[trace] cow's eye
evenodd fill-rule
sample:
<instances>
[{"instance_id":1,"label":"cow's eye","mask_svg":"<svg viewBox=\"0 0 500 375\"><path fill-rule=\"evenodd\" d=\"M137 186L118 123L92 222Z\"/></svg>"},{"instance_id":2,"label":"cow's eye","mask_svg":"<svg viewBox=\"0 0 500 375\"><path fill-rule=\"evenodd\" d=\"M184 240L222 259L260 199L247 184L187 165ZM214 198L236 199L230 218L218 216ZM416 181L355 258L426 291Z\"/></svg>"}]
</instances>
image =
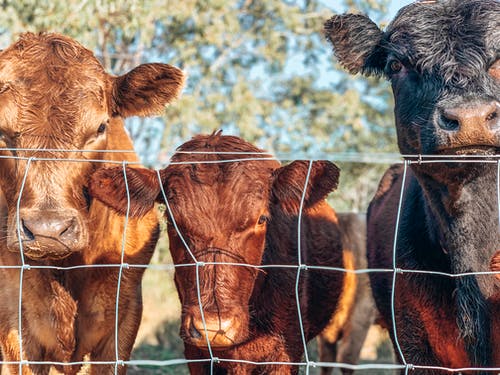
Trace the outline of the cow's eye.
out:
<instances>
[{"instance_id":1,"label":"cow's eye","mask_svg":"<svg viewBox=\"0 0 500 375\"><path fill-rule=\"evenodd\" d=\"M261 225L262 225L268 221L268 217L264 215L261 215L258 220L258 224Z\"/></svg>"},{"instance_id":2,"label":"cow's eye","mask_svg":"<svg viewBox=\"0 0 500 375\"><path fill-rule=\"evenodd\" d=\"M403 65L399 60L395 59L391 59L393 60L389 60L386 66L386 71L389 76L395 74L399 73L403 68Z\"/></svg>"},{"instance_id":3,"label":"cow's eye","mask_svg":"<svg viewBox=\"0 0 500 375\"><path fill-rule=\"evenodd\" d=\"M97 130L98 135L99 134L103 134L106 130L107 126L107 122L104 122L100 124Z\"/></svg>"}]
</instances>

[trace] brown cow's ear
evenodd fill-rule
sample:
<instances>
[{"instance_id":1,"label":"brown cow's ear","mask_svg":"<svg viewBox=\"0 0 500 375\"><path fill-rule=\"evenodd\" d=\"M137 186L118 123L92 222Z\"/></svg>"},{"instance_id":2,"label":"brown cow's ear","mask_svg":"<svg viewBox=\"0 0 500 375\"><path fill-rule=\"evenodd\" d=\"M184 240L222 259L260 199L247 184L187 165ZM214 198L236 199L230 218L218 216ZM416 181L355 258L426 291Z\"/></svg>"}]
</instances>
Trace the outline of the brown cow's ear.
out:
<instances>
[{"instance_id":1,"label":"brown cow's ear","mask_svg":"<svg viewBox=\"0 0 500 375\"><path fill-rule=\"evenodd\" d=\"M182 70L167 64L154 63L141 65L124 75L115 78L113 83L112 98L111 102L113 115L118 115L122 117L139 116L147 116L161 113L165 107L179 96L184 85L185 76Z\"/></svg>"},{"instance_id":2,"label":"brown cow's ear","mask_svg":"<svg viewBox=\"0 0 500 375\"><path fill-rule=\"evenodd\" d=\"M326 38L334 47L334 53L341 65L345 68L352 74L360 72L367 75L374 74L382 74L385 64L385 52L379 47L384 33L379 29L377 25L366 16L358 14L344 14L334 16L324 24L324 30Z\"/></svg>"},{"instance_id":3,"label":"brown cow's ear","mask_svg":"<svg viewBox=\"0 0 500 375\"><path fill-rule=\"evenodd\" d=\"M496 272L500 272L500 250L498 251L497 251L495 255L492 257L490 266L492 271ZM500 273L499 273L495 275L497 279L499 279L500 281Z\"/></svg>"},{"instance_id":4,"label":"brown cow's ear","mask_svg":"<svg viewBox=\"0 0 500 375\"><path fill-rule=\"evenodd\" d=\"M290 213L297 214L299 210L309 166L310 161L294 161L288 165L280 168L274 171L274 179L272 189L272 194L276 204L278 204L286 211ZM304 200L304 208L309 207L322 200L337 187L339 178L340 170L336 165L328 161L314 161L311 170L309 177L308 184Z\"/></svg>"},{"instance_id":5,"label":"brown cow's ear","mask_svg":"<svg viewBox=\"0 0 500 375\"><path fill-rule=\"evenodd\" d=\"M114 167L110 168L103 168L96 171L90 179L89 190L90 195L104 203L123 215L125 215L127 210L127 188L122 167ZM130 198L130 208L129 215L132 217L140 217L145 215L149 210L153 209L154 204L158 197L160 192L160 186L156 171L142 168L128 168L127 166L126 171L127 182Z\"/></svg>"}]
</instances>

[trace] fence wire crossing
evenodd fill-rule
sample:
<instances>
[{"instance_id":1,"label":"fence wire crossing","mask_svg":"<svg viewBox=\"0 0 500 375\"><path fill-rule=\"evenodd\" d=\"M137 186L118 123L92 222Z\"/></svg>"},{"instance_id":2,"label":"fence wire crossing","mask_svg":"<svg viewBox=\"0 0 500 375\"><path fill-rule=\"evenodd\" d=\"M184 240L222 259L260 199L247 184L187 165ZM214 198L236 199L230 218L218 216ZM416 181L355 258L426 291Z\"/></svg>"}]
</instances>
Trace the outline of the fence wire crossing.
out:
<instances>
[{"instance_id":1,"label":"fence wire crossing","mask_svg":"<svg viewBox=\"0 0 500 375\"><path fill-rule=\"evenodd\" d=\"M472 371L483 371L500 372L500 368L450 368L408 363L400 346L398 330L405 328L397 325L395 310L396 287L398 275L409 273L431 274L453 278L477 275L492 275L500 273L491 271L471 272L456 274L425 270L402 269L398 267L397 257L398 233L403 206L407 169L413 163L497 163L497 172L496 184L499 231L500 227L500 155L465 156L419 155L385 156L386 160L391 158L403 160L404 167L395 227L392 258L392 268L347 269L325 265L312 265L303 262L301 245L302 237L302 216L307 187L309 182L314 159L309 159L307 173L302 190L297 225L297 257L298 261L296 265L282 264L258 265L234 262L207 262L198 260L185 238L178 225L162 182L159 169L156 173L161 193L170 221L192 262L185 264L133 264L126 261L126 244L131 204L131 196L126 166L139 164L137 162L79 158L20 157L0 155L0 158L6 158L26 161L26 164L16 204L16 215L15 219L20 256L20 265L11 265L1 264L0 269L19 269L18 338L21 358L18 362L1 360L2 365L12 364L18 365L19 373L23 373L23 365L47 365L64 366L87 365L114 365L114 373L119 374L119 368L125 365L166 367L199 362L210 364L210 373L214 374L214 364L228 362L257 365L284 365L301 367L308 375L312 368L326 367L355 370L401 370L407 373L411 370L433 370L454 373ZM120 258L120 262L115 264L85 264L68 267L34 264L30 264L29 258L25 257L21 232L21 204L31 164L45 161L55 161L63 163L86 162L94 162L121 165L126 189L126 207ZM220 358L214 355L210 342L201 292L200 268L216 265L223 265L229 267L245 267L258 270L276 268L296 270L295 287L295 296L300 335L304 352L304 360L300 362L258 362L240 358ZM26 272L36 269L73 270L97 268L118 268L118 278L116 290L114 338L115 358L109 361L82 361L68 362L42 361L24 357L23 344L23 282ZM308 350L301 309L301 297L299 287L302 274L310 270L321 270L356 274L381 273L392 273L391 305L394 340L397 353L402 363L398 364L389 363L385 364L374 363L354 365L346 363L312 361ZM195 267L196 285L199 309L209 356L205 359L191 360L180 358L165 360L137 359L127 360L120 358L119 346L120 342L119 305L122 277L124 269L153 269L162 270L175 269L182 267ZM291 160L287 157L272 157L267 153L227 152L243 157L225 160L173 162L169 164L220 163L228 163L270 160ZM365 163L366 158L362 154L357 161ZM343 160L355 161L352 154ZM336 159L334 154L331 161L342 161L342 157ZM371 160L381 159L371 154ZM192 154L208 154L193 151ZM114 152L108 149L101 152ZM66 151L75 153L75 149Z\"/></svg>"}]
</instances>

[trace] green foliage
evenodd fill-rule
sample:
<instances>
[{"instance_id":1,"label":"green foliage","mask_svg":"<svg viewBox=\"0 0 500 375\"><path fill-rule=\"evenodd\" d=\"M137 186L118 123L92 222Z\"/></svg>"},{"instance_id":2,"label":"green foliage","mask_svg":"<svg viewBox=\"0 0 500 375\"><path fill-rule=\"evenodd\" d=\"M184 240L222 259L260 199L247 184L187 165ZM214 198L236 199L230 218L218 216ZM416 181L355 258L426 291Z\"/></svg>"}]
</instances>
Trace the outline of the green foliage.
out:
<instances>
[{"instance_id":1,"label":"green foliage","mask_svg":"<svg viewBox=\"0 0 500 375\"><path fill-rule=\"evenodd\" d=\"M162 150L170 150L197 133L223 129L226 134L235 134L287 158L328 156L341 152L396 151L391 113L391 97L387 83L347 76L335 63L331 49L322 36L323 23L334 13L319 0L286 1L240 0L185 0L181 1L155 0L67 0L63 1L5 0L0 5L0 20L4 38L15 38L21 31L57 31L70 35L95 52L109 71L119 74L144 61L159 61L171 63L184 69L188 75L187 85L180 100L166 109L163 126L147 121L132 121L129 126L145 163L153 165L161 144ZM337 195L342 209L364 209L380 173L380 167L373 174L371 165L343 165L341 190ZM343 0L342 10L360 10L379 20L384 18L389 0ZM369 185L368 192L353 195L361 181Z\"/></svg>"},{"instance_id":2,"label":"green foliage","mask_svg":"<svg viewBox=\"0 0 500 375\"><path fill-rule=\"evenodd\" d=\"M187 85L180 100L166 109L161 122L132 119L128 126L145 163L151 165L164 164L167 156L173 149L196 133L224 129L224 133L239 135L285 159L310 158L328 158L335 161L335 155L343 153L395 152L396 146L392 115L392 97L387 83L349 76L335 63L331 49L322 35L323 24L334 12L320 0L93 0L3 0L0 4L0 37L4 46L24 31L57 31L71 36L96 53L108 71L119 75L143 62L161 61L181 67L188 75ZM139 340L132 358L165 360L182 358L182 344L178 336L178 300L170 273L148 270L144 281L145 307L141 333L143 337L155 335L152 340ZM364 212L386 165L340 162L341 177L339 190L332 195L333 205L337 211L354 210ZM340 11L361 11L380 21L386 21L386 12L389 0L338 0ZM186 365L174 366L134 366L128 371L132 374L187 374ZM164 234L154 257L153 264L171 264Z\"/></svg>"}]
</instances>

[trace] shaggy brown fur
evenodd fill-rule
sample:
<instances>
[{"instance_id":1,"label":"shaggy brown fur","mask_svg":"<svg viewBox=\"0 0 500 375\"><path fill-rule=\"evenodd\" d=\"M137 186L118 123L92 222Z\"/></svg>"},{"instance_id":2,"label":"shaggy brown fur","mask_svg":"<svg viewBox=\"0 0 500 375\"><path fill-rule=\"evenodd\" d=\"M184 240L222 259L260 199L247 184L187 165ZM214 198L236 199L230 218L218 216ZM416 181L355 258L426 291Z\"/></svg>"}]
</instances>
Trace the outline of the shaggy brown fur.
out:
<instances>
[{"instance_id":1,"label":"shaggy brown fur","mask_svg":"<svg viewBox=\"0 0 500 375\"><path fill-rule=\"evenodd\" d=\"M173 215L167 213L170 248L175 265L193 264L193 260L173 225L174 219L196 260L206 264L199 267L200 294L206 328L205 332L199 308L196 266L176 267L175 281L182 304L181 336L184 340L186 359L208 359L207 338L216 357L254 361L300 362L303 353L303 345L299 327L295 290L296 268L273 267L260 269L233 265L212 264L212 262L241 263L256 265L294 265L298 263L297 226L300 203L309 166L309 162L297 161L283 167L276 160L250 160L226 162L236 158L264 157L229 154L190 154L183 151L234 152L263 152L242 139L217 133L210 136L198 136L181 146L169 166L161 171L161 182L167 195ZM324 198L337 186L339 171L330 161L313 162L305 196L301 229L302 262L308 265L344 267L338 218ZM346 285L346 275L341 272L310 269L300 271L299 298L306 340L310 340L323 330L339 307L340 297ZM127 169L127 180L132 199L131 214L142 214L142 206L151 207L154 201L164 201L155 171ZM92 178L91 193L123 213L126 201L122 172L119 168L98 171ZM215 365L215 373L247 374L264 373L297 374L297 366L281 365L254 365L224 361ZM192 374L208 374L210 366L205 363L190 363Z\"/></svg>"},{"instance_id":2,"label":"shaggy brown fur","mask_svg":"<svg viewBox=\"0 0 500 375\"><path fill-rule=\"evenodd\" d=\"M25 263L34 266L61 266L116 264L121 260L124 219L98 201L91 201L86 192L89 174L106 165L92 160L137 161L134 153L97 152L96 150L132 150L132 144L124 129L122 117L159 112L179 94L184 79L181 70L165 64L145 64L120 77L108 76L90 51L68 37L46 33L38 35L27 33L0 54L0 195L6 199L0 199L0 266L21 266L21 247ZM61 270L32 268L23 272L22 307L22 353L20 353L18 304L21 272L19 268L0 268L2 283L0 290L0 346L4 361L82 361L86 354L94 361L128 360L137 331L142 309L140 281L144 270L128 269L123 272L119 302L118 331L119 353L115 353L115 306L119 270L116 266L92 269ZM145 264L149 262L157 239L158 225L156 212L151 211L141 220L129 219L123 259L128 263ZM50 365L39 364L22 366L22 374L48 374ZM114 365L92 365L90 372L95 375L113 372ZM28 158L77 158L90 160L76 162L33 160ZM75 374L78 366L57 366L66 374ZM18 374L19 365L8 365L9 374ZM19 198L20 205L18 226L16 205ZM123 374L126 369L120 365L118 373ZM25 184L21 194L21 186L26 175ZM74 150L68 153L56 149ZM81 153L79 148L92 151ZM53 151L36 150L46 148Z\"/></svg>"}]
</instances>

